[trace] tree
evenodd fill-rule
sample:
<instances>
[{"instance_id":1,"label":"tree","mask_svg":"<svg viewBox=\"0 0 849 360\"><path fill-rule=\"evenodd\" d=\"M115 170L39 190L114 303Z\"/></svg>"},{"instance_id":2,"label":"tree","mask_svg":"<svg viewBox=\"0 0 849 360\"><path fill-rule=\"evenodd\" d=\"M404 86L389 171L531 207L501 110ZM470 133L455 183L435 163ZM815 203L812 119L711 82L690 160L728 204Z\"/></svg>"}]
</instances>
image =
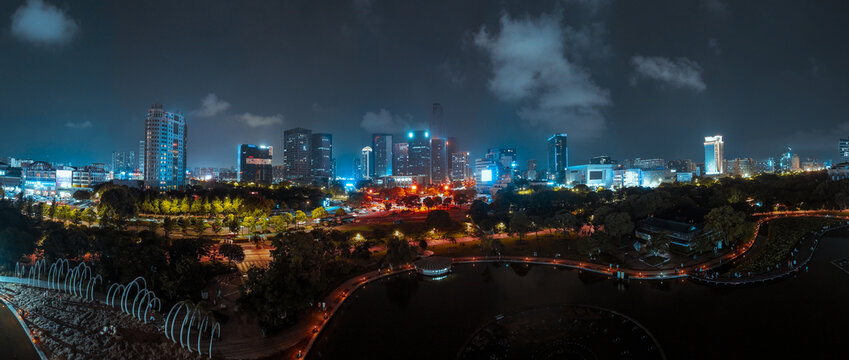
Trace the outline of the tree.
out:
<instances>
[{"instance_id":1,"label":"tree","mask_svg":"<svg viewBox=\"0 0 849 360\"><path fill-rule=\"evenodd\" d=\"M190 219L185 217L180 217L177 222L178 226L180 227L183 234L184 235L188 235L189 229L191 228L192 224Z\"/></svg>"},{"instance_id":2,"label":"tree","mask_svg":"<svg viewBox=\"0 0 849 360\"><path fill-rule=\"evenodd\" d=\"M275 215L270 218L270 224L275 228L275 232L279 234L285 232L287 228L288 224L282 215Z\"/></svg>"},{"instance_id":3,"label":"tree","mask_svg":"<svg viewBox=\"0 0 849 360\"><path fill-rule=\"evenodd\" d=\"M231 233L233 233L237 234L240 232L241 228L241 223L239 219L232 214L229 214L227 218L227 226Z\"/></svg>"},{"instance_id":4,"label":"tree","mask_svg":"<svg viewBox=\"0 0 849 360\"><path fill-rule=\"evenodd\" d=\"M654 255L658 255L664 253L668 251L671 238L667 232L662 232L652 237L652 238L647 245L647 250Z\"/></svg>"},{"instance_id":5,"label":"tree","mask_svg":"<svg viewBox=\"0 0 849 360\"><path fill-rule=\"evenodd\" d=\"M554 218L554 223L561 229L564 234L567 232L567 229L576 227L579 223L577 217L570 212L569 210L565 209L561 209L555 213Z\"/></svg>"},{"instance_id":6,"label":"tree","mask_svg":"<svg viewBox=\"0 0 849 360\"><path fill-rule=\"evenodd\" d=\"M501 255L504 249L504 246L499 239L494 238L492 235L485 232L479 232L478 237L480 241L481 248L484 255L489 255L493 253L498 253L496 254Z\"/></svg>"},{"instance_id":7,"label":"tree","mask_svg":"<svg viewBox=\"0 0 849 360\"><path fill-rule=\"evenodd\" d=\"M386 256L386 262L392 265L397 265L409 263L413 258L413 249L409 248L409 243L405 240L394 237L387 240L386 249L387 247Z\"/></svg>"},{"instance_id":8,"label":"tree","mask_svg":"<svg viewBox=\"0 0 849 360\"><path fill-rule=\"evenodd\" d=\"M215 235L218 235L223 229L224 225L221 219L216 218L211 224L210 226L212 231Z\"/></svg>"},{"instance_id":9,"label":"tree","mask_svg":"<svg viewBox=\"0 0 849 360\"><path fill-rule=\"evenodd\" d=\"M527 232L529 232L532 227L532 222L528 216L524 212L520 211L515 211L511 218L509 226L511 232L517 234L521 241Z\"/></svg>"},{"instance_id":10,"label":"tree","mask_svg":"<svg viewBox=\"0 0 849 360\"><path fill-rule=\"evenodd\" d=\"M622 236L630 233L634 230L634 225L629 214L625 212L617 212L607 215L604 219L604 231L608 234L619 239L620 243Z\"/></svg>"},{"instance_id":11,"label":"tree","mask_svg":"<svg viewBox=\"0 0 849 360\"><path fill-rule=\"evenodd\" d=\"M136 205L136 197L125 187L112 187L102 193L100 199L97 210L100 215L102 223L122 229L128 220L134 217L138 214L138 209Z\"/></svg>"},{"instance_id":12,"label":"tree","mask_svg":"<svg viewBox=\"0 0 849 360\"><path fill-rule=\"evenodd\" d=\"M488 217L489 207L485 202L479 200L475 200L471 205L469 211L469 215L472 220L476 224L480 224Z\"/></svg>"},{"instance_id":13,"label":"tree","mask_svg":"<svg viewBox=\"0 0 849 360\"><path fill-rule=\"evenodd\" d=\"M191 221L191 226L193 230L198 236L202 235L206 228L209 228L210 226L206 221L200 218L192 218Z\"/></svg>"},{"instance_id":14,"label":"tree","mask_svg":"<svg viewBox=\"0 0 849 360\"><path fill-rule=\"evenodd\" d=\"M174 232L176 230L177 226L177 221L173 218L167 215L164 219L162 224L162 228L164 232L166 237L170 237L170 234Z\"/></svg>"},{"instance_id":15,"label":"tree","mask_svg":"<svg viewBox=\"0 0 849 360\"><path fill-rule=\"evenodd\" d=\"M296 223L296 226L299 228L300 223L308 221L308 218L304 212L300 210L299 210L295 212L294 219Z\"/></svg>"},{"instance_id":16,"label":"tree","mask_svg":"<svg viewBox=\"0 0 849 360\"><path fill-rule=\"evenodd\" d=\"M422 200L422 204L428 209L432 208L435 204L435 203L434 199L430 197L427 197Z\"/></svg>"},{"instance_id":17,"label":"tree","mask_svg":"<svg viewBox=\"0 0 849 360\"><path fill-rule=\"evenodd\" d=\"M319 219L324 218L329 216L329 214L324 207L317 207L312 211L311 215L312 219Z\"/></svg>"},{"instance_id":18,"label":"tree","mask_svg":"<svg viewBox=\"0 0 849 360\"><path fill-rule=\"evenodd\" d=\"M738 243L748 235L752 226L746 221L745 214L734 210L731 206L727 205L721 207L712 209L705 217L705 231L710 234L715 234L714 237L722 239L727 244L734 244Z\"/></svg>"},{"instance_id":19,"label":"tree","mask_svg":"<svg viewBox=\"0 0 849 360\"><path fill-rule=\"evenodd\" d=\"M75 200L82 201L89 200L91 196L91 192L87 190L78 190L74 192L73 197Z\"/></svg>"},{"instance_id":20,"label":"tree","mask_svg":"<svg viewBox=\"0 0 849 360\"><path fill-rule=\"evenodd\" d=\"M223 257L227 258L229 263L235 262L240 263L244 260L245 256L244 249L240 246L236 244L231 244L220 244L218 251Z\"/></svg>"},{"instance_id":21,"label":"tree","mask_svg":"<svg viewBox=\"0 0 849 360\"><path fill-rule=\"evenodd\" d=\"M255 230L257 223L257 221L255 217L251 216L245 216L242 221L241 226L243 226L247 228L249 232L249 233L253 233Z\"/></svg>"},{"instance_id":22,"label":"tree","mask_svg":"<svg viewBox=\"0 0 849 360\"><path fill-rule=\"evenodd\" d=\"M4 270L11 271L14 267L14 263L20 259L22 255L31 254L35 249L35 243L39 236L31 219L25 216L17 209L5 201L0 201L0 265Z\"/></svg>"},{"instance_id":23,"label":"tree","mask_svg":"<svg viewBox=\"0 0 849 360\"><path fill-rule=\"evenodd\" d=\"M340 207L335 210L335 216L338 217L343 217L347 214L343 208L341 207Z\"/></svg>"},{"instance_id":24,"label":"tree","mask_svg":"<svg viewBox=\"0 0 849 360\"><path fill-rule=\"evenodd\" d=\"M384 204L385 211L390 211L392 208L392 203L388 201L387 200Z\"/></svg>"},{"instance_id":25,"label":"tree","mask_svg":"<svg viewBox=\"0 0 849 360\"><path fill-rule=\"evenodd\" d=\"M447 211L443 210L434 210L429 212L425 221L425 226L430 229L440 232L446 232L452 227L453 223Z\"/></svg>"},{"instance_id":26,"label":"tree","mask_svg":"<svg viewBox=\"0 0 849 360\"><path fill-rule=\"evenodd\" d=\"M85 209L84 209L81 215L83 221L87 223L90 226L95 222L97 221L97 215L93 208L89 207Z\"/></svg>"}]
</instances>

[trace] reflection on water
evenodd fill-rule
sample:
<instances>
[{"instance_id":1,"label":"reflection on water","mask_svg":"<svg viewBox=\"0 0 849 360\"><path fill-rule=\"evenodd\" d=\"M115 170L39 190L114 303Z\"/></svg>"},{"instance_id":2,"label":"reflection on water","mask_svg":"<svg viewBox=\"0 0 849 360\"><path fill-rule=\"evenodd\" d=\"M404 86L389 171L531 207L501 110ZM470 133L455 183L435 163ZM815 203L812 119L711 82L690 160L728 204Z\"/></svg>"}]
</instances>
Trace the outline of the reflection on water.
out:
<instances>
[{"instance_id":1,"label":"reflection on water","mask_svg":"<svg viewBox=\"0 0 849 360\"><path fill-rule=\"evenodd\" d=\"M466 338L499 314L509 314L528 308L553 304L577 304L597 306L619 312L636 320L652 332L670 359L757 359L816 358L826 354L845 354L846 324L849 314L849 275L832 264L832 260L849 257L849 239L826 238L821 244L807 272L775 283L747 288L713 288L682 280L617 282L595 273L556 269L550 266L533 266L497 264L468 264L455 266L454 272L445 279L437 281L405 275L384 280L358 292L331 322L309 354L312 359L455 359Z\"/></svg>"},{"instance_id":2,"label":"reflection on water","mask_svg":"<svg viewBox=\"0 0 849 360\"><path fill-rule=\"evenodd\" d=\"M2 355L0 358L5 359L34 360L39 358L35 350L25 332L18 321L14 316L9 308L0 302L0 349L2 349Z\"/></svg>"}]
</instances>

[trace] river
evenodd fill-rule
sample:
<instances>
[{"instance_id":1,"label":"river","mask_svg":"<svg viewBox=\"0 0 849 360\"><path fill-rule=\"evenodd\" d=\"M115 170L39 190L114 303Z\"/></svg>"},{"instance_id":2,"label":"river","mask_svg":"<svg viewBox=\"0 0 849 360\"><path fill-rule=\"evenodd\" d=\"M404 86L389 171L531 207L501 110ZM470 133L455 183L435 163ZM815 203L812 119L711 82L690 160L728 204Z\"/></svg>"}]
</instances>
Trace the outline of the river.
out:
<instances>
[{"instance_id":1,"label":"river","mask_svg":"<svg viewBox=\"0 0 849 360\"><path fill-rule=\"evenodd\" d=\"M845 358L849 328L849 275L831 263L834 259L849 258L849 239L844 232L838 237L823 238L807 272L769 284L739 288L718 288L701 285L689 280L657 281L634 281L624 284L590 273L545 266L478 264L455 265L453 273L444 279L436 280L410 275L401 275L371 284L355 292L322 333L309 355L310 359L454 359L469 336L495 316L552 304L576 304L597 306L619 312L637 321L653 334L669 359L742 359Z\"/></svg>"},{"instance_id":2,"label":"river","mask_svg":"<svg viewBox=\"0 0 849 360\"><path fill-rule=\"evenodd\" d=\"M9 308L4 304L0 302L0 348L3 354L0 358L14 360L35 360L40 359L24 330Z\"/></svg>"}]
</instances>

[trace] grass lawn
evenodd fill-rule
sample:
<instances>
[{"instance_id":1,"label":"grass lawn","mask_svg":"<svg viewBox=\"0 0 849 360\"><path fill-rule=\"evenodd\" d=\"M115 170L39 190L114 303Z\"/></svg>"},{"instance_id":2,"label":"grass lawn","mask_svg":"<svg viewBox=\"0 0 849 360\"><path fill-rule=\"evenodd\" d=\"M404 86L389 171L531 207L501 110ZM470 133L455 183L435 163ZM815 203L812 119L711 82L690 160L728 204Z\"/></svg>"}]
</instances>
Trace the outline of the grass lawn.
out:
<instances>
[{"instance_id":1,"label":"grass lawn","mask_svg":"<svg viewBox=\"0 0 849 360\"><path fill-rule=\"evenodd\" d=\"M534 235L529 235L520 240L518 237L510 237L499 239L504 246L504 253L501 255L514 256L533 256L536 251L538 257L553 257L559 253L562 258L582 258L576 251L576 237L560 234L540 234L538 238ZM429 250L434 251L435 255L458 257L471 256L482 256L483 254L480 248L480 241L476 241L453 244L435 245L428 248Z\"/></svg>"}]
</instances>

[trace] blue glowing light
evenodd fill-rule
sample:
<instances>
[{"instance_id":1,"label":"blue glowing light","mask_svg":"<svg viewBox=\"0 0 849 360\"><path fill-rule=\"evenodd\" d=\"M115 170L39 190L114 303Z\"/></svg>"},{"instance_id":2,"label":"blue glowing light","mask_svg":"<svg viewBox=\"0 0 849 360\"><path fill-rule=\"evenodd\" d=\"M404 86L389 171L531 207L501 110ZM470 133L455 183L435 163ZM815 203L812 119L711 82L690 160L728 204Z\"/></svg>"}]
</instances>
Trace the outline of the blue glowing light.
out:
<instances>
[{"instance_id":1,"label":"blue glowing light","mask_svg":"<svg viewBox=\"0 0 849 360\"><path fill-rule=\"evenodd\" d=\"M408 138L413 138L414 134L413 136L413 132L409 132L408 134Z\"/></svg>"},{"instance_id":2,"label":"blue glowing light","mask_svg":"<svg viewBox=\"0 0 849 360\"><path fill-rule=\"evenodd\" d=\"M429 137L429 132L425 132L424 136L427 137Z\"/></svg>"}]
</instances>

